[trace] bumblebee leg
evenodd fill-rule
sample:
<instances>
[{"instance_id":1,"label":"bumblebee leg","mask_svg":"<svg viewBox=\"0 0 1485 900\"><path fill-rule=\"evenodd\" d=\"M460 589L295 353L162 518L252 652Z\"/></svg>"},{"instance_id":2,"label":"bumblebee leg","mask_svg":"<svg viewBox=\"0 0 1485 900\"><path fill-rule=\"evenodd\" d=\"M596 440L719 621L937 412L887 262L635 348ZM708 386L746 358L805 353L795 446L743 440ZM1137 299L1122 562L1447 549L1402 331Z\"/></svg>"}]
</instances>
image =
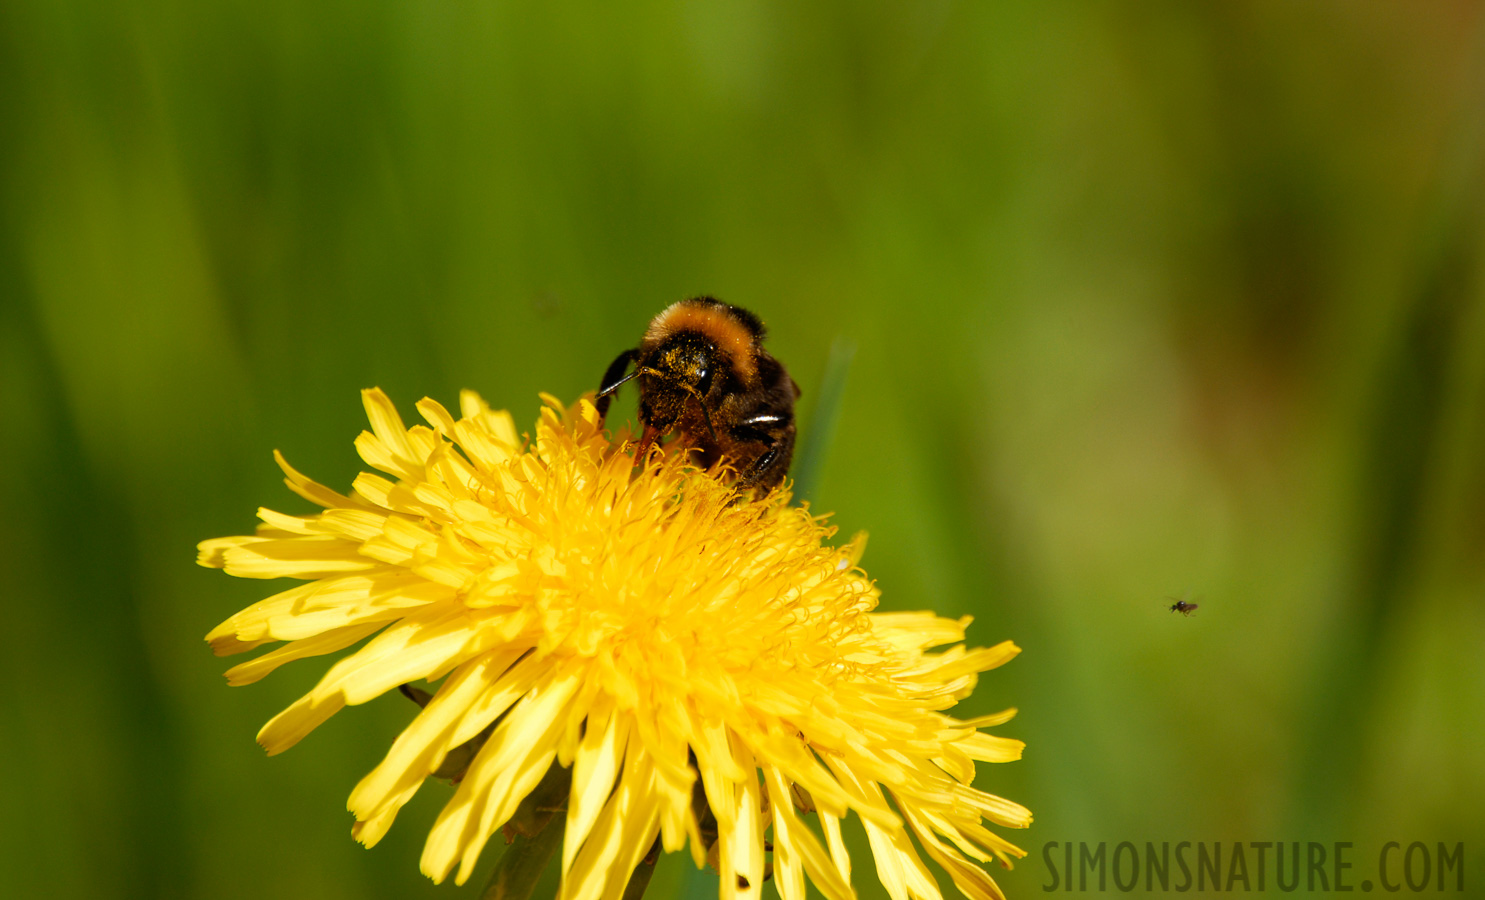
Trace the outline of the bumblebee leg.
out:
<instances>
[{"instance_id":1,"label":"bumblebee leg","mask_svg":"<svg viewBox=\"0 0 1485 900\"><path fill-rule=\"evenodd\" d=\"M603 377L595 403L597 411L601 419L605 417L613 396L619 386L629 379L625 373L629 366L638 356L638 349L631 349L623 352L611 363Z\"/></svg>"},{"instance_id":2,"label":"bumblebee leg","mask_svg":"<svg viewBox=\"0 0 1485 900\"><path fill-rule=\"evenodd\" d=\"M796 431L795 426L791 423L776 434L769 434L757 429L734 429L733 437L747 437L766 442L770 445L745 471L740 472L735 486L741 491L761 486L765 491L778 487L786 475L791 461Z\"/></svg>"}]
</instances>

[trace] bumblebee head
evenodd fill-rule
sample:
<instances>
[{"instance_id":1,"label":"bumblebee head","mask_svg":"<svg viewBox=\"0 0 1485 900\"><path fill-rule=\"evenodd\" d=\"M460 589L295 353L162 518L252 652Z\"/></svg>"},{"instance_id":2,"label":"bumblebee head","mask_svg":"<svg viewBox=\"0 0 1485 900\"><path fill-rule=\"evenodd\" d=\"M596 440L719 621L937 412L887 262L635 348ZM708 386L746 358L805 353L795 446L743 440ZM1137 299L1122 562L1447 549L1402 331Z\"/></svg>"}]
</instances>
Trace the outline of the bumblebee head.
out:
<instances>
[{"instance_id":1,"label":"bumblebee head","mask_svg":"<svg viewBox=\"0 0 1485 900\"><path fill-rule=\"evenodd\" d=\"M671 334L641 356L637 370L642 386L642 399L647 420L662 431L669 429L681 416L688 401L693 399L699 404L710 430L713 399L709 395L719 382L716 376L723 362L715 345L702 334L687 331Z\"/></svg>"},{"instance_id":2,"label":"bumblebee head","mask_svg":"<svg viewBox=\"0 0 1485 900\"><path fill-rule=\"evenodd\" d=\"M700 334L693 332L680 332L670 336L657 350L654 361L651 366L657 373L659 379L684 392L705 398L710 392L719 363L719 355L716 346Z\"/></svg>"},{"instance_id":3,"label":"bumblebee head","mask_svg":"<svg viewBox=\"0 0 1485 900\"><path fill-rule=\"evenodd\" d=\"M758 347L764 333L762 322L752 313L705 296L676 302L652 320L638 347L620 356L611 366L598 395L600 414L607 406L607 397L629 380L638 378L641 390L641 416L648 428L664 434L680 420L690 400L697 402L713 441L718 437L712 418L728 395L756 387ZM630 375L622 374L631 360L636 366Z\"/></svg>"}]
</instances>

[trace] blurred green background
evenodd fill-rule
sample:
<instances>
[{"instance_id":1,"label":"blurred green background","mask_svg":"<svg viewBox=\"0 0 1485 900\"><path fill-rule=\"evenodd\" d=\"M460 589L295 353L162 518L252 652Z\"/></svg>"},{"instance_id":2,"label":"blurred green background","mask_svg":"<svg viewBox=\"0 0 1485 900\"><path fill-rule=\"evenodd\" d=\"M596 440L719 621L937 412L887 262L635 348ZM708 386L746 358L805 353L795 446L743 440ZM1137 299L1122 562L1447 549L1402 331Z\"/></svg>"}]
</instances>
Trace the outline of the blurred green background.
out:
<instances>
[{"instance_id":1,"label":"blurred green background","mask_svg":"<svg viewBox=\"0 0 1485 900\"><path fill-rule=\"evenodd\" d=\"M264 758L253 733L325 669L301 662L250 688L228 690L201 636L273 587L195 567L195 542L252 528L255 507L306 510L282 485L270 451L340 489L358 472L359 388L382 385L411 419L415 400L475 388L530 427L540 389L574 399L669 301L704 292L759 311L802 389L803 440L822 462L813 500L847 532L871 532L865 563L890 607L975 615L974 643L1016 639L1024 655L986 678L962 711L1023 710L1001 733L1029 741L1025 761L982 769L978 785L1031 806L1036 826L1013 836L1034 855L998 879L1013 899L1042 893L1045 841L1356 841L1357 881L1384 840L1465 842L1468 889L1485 883L1485 13L1481 3L791 3L265 2L10 0L0 5L0 674L0 895L8 897L474 897L479 885L434 887L417 872L417 853L447 788L431 784L373 852L352 843L344 800L413 711L396 695L339 715L285 757ZM813 421L833 346L854 350L829 445ZM665 860L650 896L715 897L715 881ZM855 881L864 899L885 896L861 853ZM1189 620L1166 609L1179 596L1201 603Z\"/></svg>"}]
</instances>

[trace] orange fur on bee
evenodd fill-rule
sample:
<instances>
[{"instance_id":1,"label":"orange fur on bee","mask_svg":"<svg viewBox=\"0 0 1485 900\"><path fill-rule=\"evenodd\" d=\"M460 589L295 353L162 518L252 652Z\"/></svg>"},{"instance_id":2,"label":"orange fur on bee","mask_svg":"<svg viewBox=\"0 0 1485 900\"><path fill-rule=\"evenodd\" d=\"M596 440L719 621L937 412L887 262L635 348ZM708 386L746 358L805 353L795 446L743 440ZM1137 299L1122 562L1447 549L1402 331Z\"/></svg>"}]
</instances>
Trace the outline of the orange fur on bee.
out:
<instances>
[{"instance_id":1,"label":"orange fur on bee","mask_svg":"<svg viewBox=\"0 0 1485 900\"><path fill-rule=\"evenodd\" d=\"M653 319L641 342L642 347L654 346L678 331L692 330L703 334L728 356L739 378L750 385L755 379L756 371L755 349L757 340L747 326L732 315L726 307L699 304L693 301L685 300L673 304Z\"/></svg>"}]
</instances>

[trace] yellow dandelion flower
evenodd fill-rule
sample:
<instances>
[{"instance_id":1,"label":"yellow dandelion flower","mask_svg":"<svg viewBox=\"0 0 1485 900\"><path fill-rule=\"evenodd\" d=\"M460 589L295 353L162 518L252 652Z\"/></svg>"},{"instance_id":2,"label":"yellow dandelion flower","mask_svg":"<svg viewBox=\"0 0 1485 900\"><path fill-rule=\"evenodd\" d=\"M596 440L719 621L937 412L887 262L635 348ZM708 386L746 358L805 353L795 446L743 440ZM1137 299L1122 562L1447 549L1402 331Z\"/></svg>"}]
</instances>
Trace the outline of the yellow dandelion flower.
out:
<instances>
[{"instance_id":1,"label":"yellow dandelion flower","mask_svg":"<svg viewBox=\"0 0 1485 900\"><path fill-rule=\"evenodd\" d=\"M219 656L286 642L226 673L231 685L252 683L286 662L365 644L333 665L314 689L266 724L257 737L271 755L287 750L346 704L359 704L418 679L442 683L384 757L349 796L356 839L373 846L430 775L449 775L452 755L478 747L426 840L421 869L432 879L466 881L487 843L556 764L570 775L561 853L562 899L617 898L655 843L718 869L722 898L756 898L770 876L784 900L803 900L806 878L832 900L855 896L840 821L854 811L865 828L878 876L895 900L942 896L913 841L971 898L1003 896L979 864L1025 854L984 826L1026 827L1032 819L1026 808L971 787L976 763L1019 759L1023 744L978 730L1007 721L1015 711L963 721L943 712L970 692L978 675L1019 652L1010 641L982 650L961 646L966 623L926 613L876 613L877 590L857 565L861 542L833 549L830 528L778 492L750 499L670 453L636 475L624 441L610 441L588 399L566 409L548 397L532 445L525 446L510 417L466 391L458 419L431 399L417 405L428 425L406 426L381 390L363 393L371 428L355 441L362 459L384 475L362 473L347 496L308 480L279 457L289 488L324 511L298 517L261 509L257 534L203 541L199 561L238 576L305 580L231 617L206 637ZM817 811L821 840L805 816Z\"/></svg>"}]
</instances>

